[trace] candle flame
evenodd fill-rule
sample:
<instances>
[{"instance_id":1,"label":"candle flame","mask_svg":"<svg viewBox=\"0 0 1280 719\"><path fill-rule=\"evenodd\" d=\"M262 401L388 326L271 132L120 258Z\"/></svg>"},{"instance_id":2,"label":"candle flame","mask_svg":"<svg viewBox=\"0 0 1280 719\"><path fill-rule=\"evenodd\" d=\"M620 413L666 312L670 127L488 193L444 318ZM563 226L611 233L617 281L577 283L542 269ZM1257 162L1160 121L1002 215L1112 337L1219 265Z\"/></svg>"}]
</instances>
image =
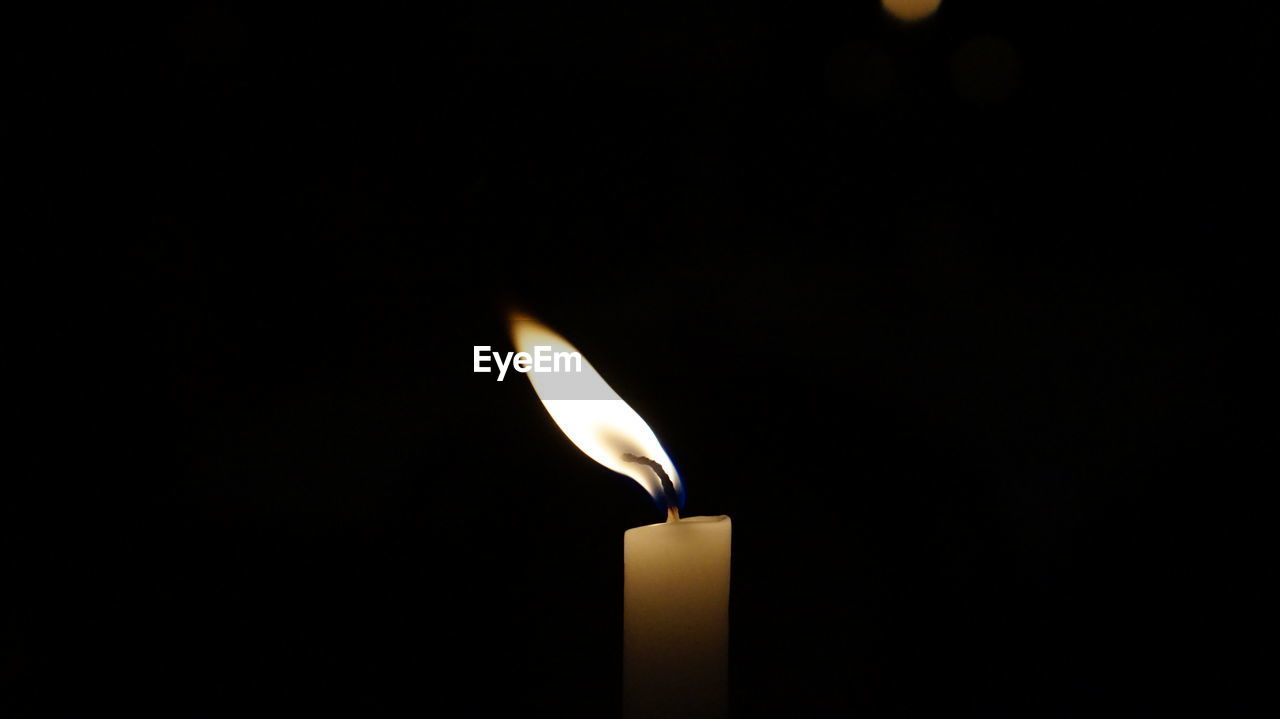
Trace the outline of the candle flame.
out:
<instances>
[{"instance_id":1,"label":"candle flame","mask_svg":"<svg viewBox=\"0 0 1280 719\"><path fill-rule=\"evenodd\" d=\"M674 465L649 426L604 380L584 356L578 371L530 372L526 373L548 413L568 438L585 454L600 464L639 483L661 505L668 505L661 479L648 465L634 461L638 457L648 458L664 467L676 494L678 505L683 503L683 485ZM566 339L545 325L526 315L512 313L509 318L511 335L516 351L533 354L538 347L549 348L550 353L581 353Z\"/></svg>"}]
</instances>

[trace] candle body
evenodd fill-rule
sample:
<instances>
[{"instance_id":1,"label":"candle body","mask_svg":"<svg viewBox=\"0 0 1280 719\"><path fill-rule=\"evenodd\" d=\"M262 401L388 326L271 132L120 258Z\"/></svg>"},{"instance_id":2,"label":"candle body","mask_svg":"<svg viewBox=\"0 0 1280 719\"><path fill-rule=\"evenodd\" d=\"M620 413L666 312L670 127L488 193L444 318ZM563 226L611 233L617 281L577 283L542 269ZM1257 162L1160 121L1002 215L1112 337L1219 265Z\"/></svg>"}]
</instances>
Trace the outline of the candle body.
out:
<instances>
[{"instance_id":1,"label":"candle body","mask_svg":"<svg viewBox=\"0 0 1280 719\"><path fill-rule=\"evenodd\" d=\"M698 717L705 719L727 716L727 663L731 522L728 516L690 518L631 529L624 534L624 706L627 719Z\"/></svg>"}]
</instances>

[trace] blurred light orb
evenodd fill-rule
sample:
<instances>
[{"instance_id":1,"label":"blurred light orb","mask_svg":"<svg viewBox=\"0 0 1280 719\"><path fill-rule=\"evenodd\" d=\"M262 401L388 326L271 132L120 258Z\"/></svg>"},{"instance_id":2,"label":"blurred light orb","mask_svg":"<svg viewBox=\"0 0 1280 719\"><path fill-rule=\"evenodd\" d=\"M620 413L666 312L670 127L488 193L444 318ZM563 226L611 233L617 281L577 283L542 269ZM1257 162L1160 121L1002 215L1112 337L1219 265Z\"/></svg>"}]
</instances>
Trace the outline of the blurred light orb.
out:
<instances>
[{"instance_id":1,"label":"blurred light orb","mask_svg":"<svg viewBox=\"0 0 1280 719\"><path fill-rule=\"evenodd\" d=\"M991 35L981 35L969 39L954 52L950 62L950 72L953 89L963 98L982 104L997 103L1007 100L1018 87L1022 72L1017 52L1005 39Z\"/></svg>"},{"instance_id":2,"label":"blurred light orb","mask_svg":"<svg viewBox=\"0 0 1280 719\"><path fill-rule=\"evenodd\" d=\"M881 0L884 9L896 18L900 20L909 22L921 20L933 14L940 4L941 0Z\"/></svg>"}]
</instances>

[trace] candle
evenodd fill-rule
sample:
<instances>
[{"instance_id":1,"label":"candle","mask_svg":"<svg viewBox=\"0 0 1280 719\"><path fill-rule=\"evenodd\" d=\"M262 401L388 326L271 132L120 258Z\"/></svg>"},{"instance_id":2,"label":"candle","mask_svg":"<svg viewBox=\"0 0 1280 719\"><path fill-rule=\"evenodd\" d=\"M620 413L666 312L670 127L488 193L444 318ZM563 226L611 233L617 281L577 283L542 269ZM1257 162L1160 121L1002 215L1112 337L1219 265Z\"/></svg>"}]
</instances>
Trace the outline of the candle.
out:
<instances>
[{"instance_id":1,"label":"candle","mask_svg":"<svg viewBox=\"0 0 1280 719\"><path fill-rule=\"evenodd\" d=\"M632 529L624 534L625 577L624 590L624 700L628 718L671 717L721 717L726 715L728 616L731 520L725 516L679 519Z\"/></svg>"},{"instance_id":2,"label":"candle","mask_svg":"<svg viewBox=\"0 0 1280 719\"><path fill-rule=\"evenodd\" d=\"M610 387L575 347L553 330L525 315L511 316L511 335L517 352L528 354L521 365L550 416L576 446L595 461L638 482L667 513L667 522L630 529L624 535L624 710L629 719L700 717L710 719L727 715L727 658L731 520L726 516L680 518L684 487L676 468L646 422ZM577 363L548 364L543 372L526 358L570 356L581 358Z\"/></svg>"}]
</instances>

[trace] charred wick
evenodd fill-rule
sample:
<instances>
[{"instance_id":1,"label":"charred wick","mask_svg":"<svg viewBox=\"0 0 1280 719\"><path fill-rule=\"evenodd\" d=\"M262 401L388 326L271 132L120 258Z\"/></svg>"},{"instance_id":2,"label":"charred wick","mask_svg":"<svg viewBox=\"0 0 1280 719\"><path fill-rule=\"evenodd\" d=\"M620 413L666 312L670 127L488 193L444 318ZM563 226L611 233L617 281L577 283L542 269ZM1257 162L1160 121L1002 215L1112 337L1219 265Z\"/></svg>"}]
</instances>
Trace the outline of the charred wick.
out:
<instances>
[{"instance_id":1,"label":"charred wick","mask_svg":"<svg viewBox=\"0 0 1280 719\"><path fill-rule=\"evenodd\" d=\"M624 453L621 458L627 462L637 463L647 466L659 477L666 501L668 512L678 518L678 498L673 484L661 464L649 458L628 453Z\"/></svg>"}]
</instances>

